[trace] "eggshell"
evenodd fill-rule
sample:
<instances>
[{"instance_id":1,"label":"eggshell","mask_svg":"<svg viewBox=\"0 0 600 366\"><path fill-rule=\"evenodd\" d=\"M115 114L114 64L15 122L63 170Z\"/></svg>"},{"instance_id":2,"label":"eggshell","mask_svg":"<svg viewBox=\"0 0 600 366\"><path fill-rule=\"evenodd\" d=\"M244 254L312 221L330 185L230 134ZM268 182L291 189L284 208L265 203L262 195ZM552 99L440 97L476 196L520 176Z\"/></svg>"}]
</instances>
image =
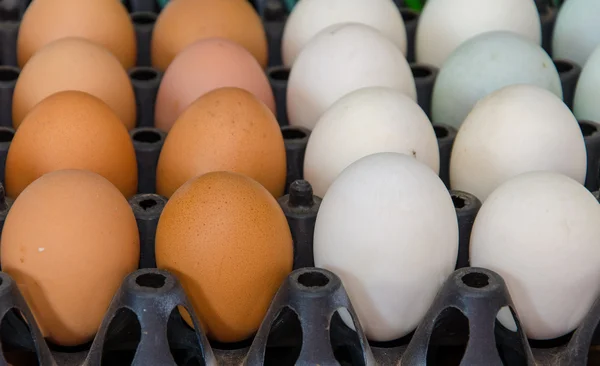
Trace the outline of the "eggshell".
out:
<instances>
[{"instance_id":1,"label":"eggshell","mask_svg":"<svg viewBox=\"0 0 600 366\"><path fill-rule=\"evenodd\" d=\"M541 27L539 15L534 1L528 0L489 0L485 1L477 0L428 0L420 16L415 39L415 50L417 62L433 65L440 68L448 56L461 44L474 36L491 31L508 31L522 35L537 44L541 44Z\"/></svg>"},{"instance_id":2,"label":"eggshell","mask_svg":"<svg viewBox=\"0 0 600 366\"><path fill-rule=\"evenodd\" d=\"M348 94L333 104L319 120L311 134L307 146L304 161L304 178L311 183L315 195L322 197L338 175L349 165L360 158L379 152L397 152L412 156L428 166L435 172L439 173L439 150L434 129L426 115L415 101L399 91L383 87L371 87L358 90Z\"/></svg>"},{"instance_id":3,"label":"eggshell","mask_svg":"<svg viewBox=\"0 0 600 366\"><path fill-rule=\"evenodd\" d=\"M598 282L600 275L600 245L598 247L600 207L593 195L577 182L563 175L551 172L530 172L507 181L491 194L480 210L474 224L471 239L470 257L471 265L488 268L497 272L505 279L523 327L529 338L538 339L551 339L567 334L578 326L600 293ZM501 323L507 324L509 320L499 316Z\"/></svg>"},{"instance_id":4,"label":"eggshell","mask_svg":"<svg viewBox=\"0 0 600 366\"><path fill-rule=\"evenodd\" d=\"M107 180L92 172L80 170L64 170L46 174L32 183L14 203L8 215L3 229L0 249L2 269L14 279L25 298L46 338L58 345L71 346L83 344L93 338L113 296L126 275L137 268L139 257L139 238L135 219L131 209L123 195Z\"/></svg>"},{"instance_id":5,"label":"eggshell","mask_svg":"<svg viewBox=\"0 0 600 366\"><path fill-rule=\"evenodd\" d=\"M269 109L247 91L237 88L221 88L206 94L195 101L181 116L168 134L160 155L157 167L157 193L169 197L188 180L196 176L212 171L234 171L248 176L259 182L276 197L282 196L284 190L286 177L286 153L283 139L278 123Z\"/></svg>"},{"instance_id":6,"label":"eggshell","mask_svg":"<svg viewBox=\"0 0 600 366\"><path fill-rule=\"evenodd\" d=\"M110 181L127 197L134 195L137 189L137 166L134 148L126 128L113 111L101 100L89 94L78 91L65 91L54 94L37 104L26 117L11 142L6 161L6 191L8 196L15 198L30 184L39 177L51 171L66 169L84 169L98 173Z\"/></svg>"},{"instance_id":7,"label":"eggshell","mask_svg":"<svg viewBox=\"0 0 600 366\"><path fill-rule=\"evenodd\" d=\"M112 52L119 60L125 69L135 66L136 58L136 42L135 31L127 10L120 1L92 0L35 0L27 8L20 25L17 43L18 64L22 68L36 51L52 41L67 37L81 37L102 45Z\"/></svg>"},{"instance_id":8,"label":"eggshell","mask_svg":"<svg viewBox=\"0 0 600 366\"><path fill-rule=\"evenodd\" d=\"M165 73L158 91L155 110L155 126L165 131L169 131L175 121L192 102L209 91L223 87L238 87L247 90L252 93L270 108L275 113L275 101L269 82L263 70L250 53L240 46L232 42L222 39L208 39L193 44L180 53L171 64Z\"/></svg>"},{"instance_id":9,"label":"eggshell","mask_svg":"<svg viewBox=\"0 0 600 366\"><path fill-rule=\"evenodd\" d=\"M472 38L464 43L453 52L443 65L437 77L432 96L432 119L437 123L445 123L458 129L477 101L494 91L513 84L531 84L547 89L562 99L562 88L559 74L550 56L538 45L517 34L502 31L486 33Z\"/></svg>"},{"instance_id":10,"label":"eggshell","mask_svg":"<svg viewBox=\"0 0 600 366\"><path fill-rule=\"evenodd\" d=\"M292 268L293 254L292 239L286 219L281 209L270 193L254 180L239 174L227 172L211 172L191 180L179 189L167 203L158 223L156 238L156 258L158 268L169 270L178 277L209 337L220 342L239 342L249 337L257 330L275 293Z\"/></svg>"},{"instance_id":11,"label":"eggshell","mask_svg":"<svg viewBox=\"0 0 600 366\"><path fill-rule=\"evenodd\" d=\"M600 45L592 54L589 58L582 71L576 87L573 105L573 112L576 117L581 120L600 121L600 103L598 103L598 95L600 95Z\"/></svg>"},{"instance_id":12,"label":"eggshell","mask_svg":"<svg viewBox=\"0 0 600 366\"><path fill-rule=\"evenodd\" d=\"M287 110L290 124L307 128L312 130L323 113L336 101L350 92L364 87L375 86L384 86L399 90L416 101L416 89L411 70L401 50L392 42L375 29L367 25L354 23L345 23L331 26L318 33L304 48L297 58L290 73L287 92Z\"/></svg>"},{"instance_id":13,"label":"eggshell","mask_svg":"<svg viewBox=\"0 0 600 366\"><path fill-rule=\"evenodd\" d=\"M458 249L458 229L455 209L449 193L440 179L430 168L411 157L397 153L379 153L359 159L343 171L330 187L321 204L316 221L314 240L315 265L332 271L342 279L364 331L370 340L387 341L399 338L414 330L432 303L437 292L449 274L454 270Z\"/></svg>"},{"instance_id":14,"label":"eggshell","mask_svg":"<svg viewBox=\"0 0 600 366\"><path fill-rule=\"evenodd\" d=\"M398 46L401 51L406 55L407 48L406 29L401 15L395 3L389 0L303 0L294 7L292 12L286 21L282 41L282 55L284 64L288 66L292 65L300 52L313 36L322 30L332 25L341 23L354 22L368 25L378 30Z\"/></svg>"},{"instance_id":15,"label":"eggshell","mask_svg":"<svg viewBox=\"0 0 600 366\"><path fill-rule=\"evenodd\" d=\"M600 9L600 2L593 0L568 0L562 5L558 14L554 28L552 44L552 52L554 57L560 59L567 59L572 61L583 67L592 53L600 44Z\"/></svg>"},{"instance_id":16,"label":"eggshell","mask_svg":"<svg viewBox=\"0 0 600 366\"><path fill-rule=\"evenodd\" d=\"M453 189L465 191L473 194L483 201L500 185L510 178L529 171L553 171L567 175L583 184L586 176L587 158L585 145L581 130L575 118L565 104L553 94L546 90L532 85L512 85L494 92L477 103L459 130L453 146L450 164L450 184Z\"/></svg>"},{"instance_id":17,"label":"eggshell","mask_svg":"<svg viewBox=\"0 0 600 366\"><path fill-rule=\"evenodd\" d=\"M16 84L13 96L13 126L17 129L25 116L37 103L54 93L67 90L80 90L96 96L105 102L111 107L128 129L134 128L136 121L136 106L134 92L128 76L116 57L103 47L84 39L76 38L64 38L50 43L39 50L27 63L21 72Z\"/></svg>"},{"instance_id":18,"label":"eggshell","mask_svg":"<svg viewBox=\"0 0 600 366\"><path fill-rule=\"evenodd\" d=\"M247 49L256 59L264 69L268 63L268 51L266 35L260 18L249 1L231 0L177 0L169 3L162 11L157 20L153 31L151 47L152 66L165 71L176 55L188 46L199 40L211 38L224 38L232 41Z\"/></svg>"}]
</instances>

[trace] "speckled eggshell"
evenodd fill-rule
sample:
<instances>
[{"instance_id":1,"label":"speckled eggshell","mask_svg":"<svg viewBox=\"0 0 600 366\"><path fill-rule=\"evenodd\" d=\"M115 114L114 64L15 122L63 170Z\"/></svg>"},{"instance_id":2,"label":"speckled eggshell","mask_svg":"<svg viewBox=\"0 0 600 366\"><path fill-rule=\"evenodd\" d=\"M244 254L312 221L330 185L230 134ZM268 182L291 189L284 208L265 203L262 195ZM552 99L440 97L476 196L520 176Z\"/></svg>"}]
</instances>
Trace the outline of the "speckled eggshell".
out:
<instances>
[{"instance_id":1,"label":"speckled eggshell","mask_svg":"<svg viewBox=\"0 0 600 366\"><path fill-rule=\"evenodd\" d=\"M285 65L291 66L302 49L318 32L334 24L353 22L369 25L378 30L397 45L400 50L406 55L407 45L406 31L403 19L396 4L390 0L303 0L295 5L292 12L286 21L282 41L282 57Z\"/></svg>"},{"instance_id":2,"label":"speckled eggshell","mask_svg":"<svg viewBox=\"0 0 600 366\"><path fill-rule=\"evenodd\" d=\"M285 278L292 271L293 251L291 234L284 214L272 195L257 182L240 174L225 172L212 172L191 180L179 189L167 203L158 223L156 238L156 258L158 268L165 269L175 274L180 281L209 337L220 342L234 342L246 339L257 330L274 295Z\"/></svg>"},{"instance_id":3,"label":"speckled eggshell","mask_svg":"<svg viewBox=\"0 0 600 366\"><path fill-rule=\"evenodd\" d=\"M179 54L171 64L165 73L158 91L155 109L155 126L165 131L169 131L175 121L192 102L209 91L223 87L237 87L248 90L264 103L275 113L275 101L269 82L262 68L247 50L233 42L223 39L209 39L194 43Z\"/></svg>"},{"instance_id":4,"label":"speckled eggshell","mask_svg":"<svg viewBox=\"0 0 600 366\"><path fill-rule=\"evenodd\" d=\"M583 67L592 53L600 44L600 2L596 0L570 0L563 3L557 16L553 32L552 47L553 57L559 59L567 59L572 61Z\"/></svg>"},{"instance_id":5,"label":"speckled eggshell","mask_svg":"<svg viewBox=\"0 0 600 366\"><path fill-rule=\"evenodd\" d=\"M277 198L283 194L286 177L286 156L284 142L278 123L270 110L250 93L240 88L221 88L204 95L195 101L181 116L168 134L160 155L157 167L157 193L169 197L188 180L196 176L212 171L234 171L248 176L259 182Z\"/></svg>"},{"instance_id":6,"label":"speckled eggshell","mask_svg":"<svg viewBox=\"0 0 600 366\"><path fill-rule=\"evenodd\" d=\"M134 28L126 8L120 1L92 0L34 0L28 7L21 21L17 43L18 66L23 67L35 52L45 45L55 40L67 37L81 37L102 45L112 52L119 60L125 69L135 66L136 59L136 38Z\"/></svg>"},{"instance_id":7,"label":"speckled eggshell","mask_svg":"<svg viewBox=\"0 0 600 366\"><path fill-rule=\"evenodd\" d=\"M30 184L42 175L52 171L64 169L84 169L98 173L110 181L127 197L134 195L137 189L137 168L135 151L127 130L115 113L101 100L89 94L78 91L64 91L52 95L42 101L32 109L16 132L9 149L6 162L5 174L7 196L15 198Z\"/></svg>"},{"instance_id":8,"label":"speckled eggshell","mask_svg":"<svg viewBox=\"0 0 600 366\"><path fill-rule=\"evenodd\" d=\"M541 27L539 13L533 0L428 0L420 16L415 38L415 52L417 62L433 65L440 68L446 59L456 48L469 39L480 34L492 31L507 31L521 35L539 45L541 41Z\"/></svg>"},{"instance_id":9,"label":"speckled eggshell","mask_svg":"<svg viewBox=\"0 0 600 366\"><path fill-rule=\"evenodd\" d=\"M77 38L62 38L43 47L33 56L21 71L14 90L12 110L13 126L17 128L30 110L43 99L57 92L68 90L80 90L98 97L111 107L128 129L134 128L136 121L136 105L134 93L129 77L117 58L105 48L85 39Z\"/></svg>"},{"instance_id":10,"label":"speckled eggshell","mask_svg":"<svg viewBox=\"0 0 600 366\"><path fill-rule=\"evenodd\" d=\"M416 91L415 82L409 65L403 53L396 45L377 30L367 25L356 23L343 23L327 27L312 38L299 54L290 72L287 93L287 110L290 124L307 128L312 130L323 113L335 102L346 94L365 87L380 86L396 89L416 100Z\"/></svg>"},{"instance_id":11,"label":"speckled eggshell","mask_svg":"<svg viewBox=\"0 0 600 366\"><path fill-rule=\"evenodd\" d=\"M450 165L450 188L471 193L483 201L498 187L510 178L532 171L550 171L566 175L583 184L585 180L587 167L587 157L584 139L577 121L567 106L555 95L545 89L530 85L513 85L501 89L489 95L477 103L458 131L452 150Z\"/></svg>"},{"instance_id":12,"label":"speckled eggshell","mask_svg":"<svg viewBox=\"0 0 600 366\"><path fill-rule=\"evenodd\" d=\"M81 170L63 170L46 174L30 185L14 203L7 217L2 234L0 252L2 269L14 279L32 311L45 337L56 344L66 346L81 345L93 339L111 300L125 276L137 268L139 259L139 239L135 217L126 199L109 181L97 174Z\"/></svg>"},{"instance_id":13,"label":"speckled eggshell","mask_svg":"<svg viewBox=\"0 0 600 366\"><path fill-rule=\"evenodd\" d=\"M311 183L315 195L322 197L338 175L348 166L363 157L380 152L397 152L412 156L432 169L437 174L439 170L439 150L436 135L432 125L426 115L414 100L397 90L383 87L370 87L357 90L344 96L330 107L320 119L310 136L306 149L304 161L304 178Z\"/></svg>"},{"instance_id":14,"label":"speckled eggshell","mask_svg":"<svg viewBox=\"0 0 600 366\"><path fill-rule=\"evenodd\" d=\"M153 31L151 47L152 66L164 71L180 51L198 40L218 37L231 40L245 48L252 54L263 68L267 67L268 59L268 47L264 28L261 20L249 1L231 0L177 0L169 3L161 12L157 20Z\"/></svg>"},{"instance_id":15,"label":"speckled eggshell","mask_svg":"<svg viewBox=\"0 0 600 366\"><path fill-rule=\"evenodd\" d=\"M534 85L547 89L562 99L562 88L559 74L550 56L538 45L523 37L516 34L504 31L486 33L472 38L464 43L453 52L442 66L437 77L432 94L432 120L437 123L448 124L458 129L477 101L489 94L508 85L519 84L527 84Z\"/></svg>"}]
</instances>

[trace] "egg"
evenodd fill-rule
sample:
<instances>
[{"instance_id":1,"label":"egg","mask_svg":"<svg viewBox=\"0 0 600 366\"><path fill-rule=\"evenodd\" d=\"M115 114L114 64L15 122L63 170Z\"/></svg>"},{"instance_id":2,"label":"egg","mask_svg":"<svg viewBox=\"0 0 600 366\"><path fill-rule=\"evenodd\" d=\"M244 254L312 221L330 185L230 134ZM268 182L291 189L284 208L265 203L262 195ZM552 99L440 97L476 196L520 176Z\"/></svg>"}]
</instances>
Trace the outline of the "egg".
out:
<instances>
[{"instance_id":1,"label":"egg","mask_svg":"<svg viewBox=\"0 0 600 366\"><path fill-rule=\"evenodd\" d=\"M528 0L428 0L419 18L415 39L415 52L417 62L432 65L440 68L446 59L460 44L477 35L491 31L507 31L519 34L537 44L541 44L541 27L539 15L534 1Z\"/></svg>"},{"instance_id":2,"label":"egg","mask_svg":"<svg viewBox=\"0 0 600 366\"><path fill-rule=\"evenodd\" d=\"M552 60L540 46L519 35L501 30L500 32L490 32L474 37L457 48L448 58L439 71L432 93L432 119L437 123L445 123L458 129L477 101L494 91L506 86L516 84L531 84L547 89L562 99L562 88L559 74Z\"/></svg>"},{"instance_id":3,"label":"egg","mask_svg":"<svg viewBox=\"0 0 600 366\"><path fill-rule=\"evenodd\" d=\"M128 129L134 128L136 121L136 106L134 93L130 80L118 59L105 48L85 39L75 38L64 38L50 43L39 50L29 61L22 70L17 80L13 95L12 113L13 125L17 129L27 113L42 100L54 93L67 90L80 90L98 97L109 105Z\"/></svg>"},{"instance_id":4,"label":"egg","mask_svg":"<svg viewBox=\"0 0 600 366\"><path fill-rule=\"evenodd\" d=\"M582 71L576 86L573 105L573 112L576 117L581 120L586 120L600 122L600 105L598 102L597 97L600 93L600 47L599 45L589 58Z\"/></svg>"},{"instance_id":5,"label":"egg","mask_svg":"<svg viewBox=\"0 0 600 366\"><path fill-rule=\"evenodd\" d=\"M508 180L491 194L480 210L474 224L471 238L470 257L471 265L491 269L504 277L523 327L529 338L538 339L552 339L567 334L578 326L600 293L598 282L600 275L600 245L598 247L600 207L591 193L578 182L566 176L552 172L530 172ZM498 316L502 324L510 324L506 316Z\"/></svg>"},{"instance_id":6,"label":"egg","mask_svg":"<svg viewBox=\"0 0 600 366\"><path fill-rule=\"evenodd\" d=\"M450 184L453 189L472 193L483 201L500 185L510 178L529 171L552 171L567 175L583 184L586 176L587 159L585 144L581 130L575 118L566 105L555 95L544 89L530 85L514 85L500 89L478 102L466 119L457 134L453 147L450 162Z\"/></svg>"},{"instance_id":7,"label":"egg","mask_svg":"<svg viewBox=\"0 0 600 366\"><path fill-rule=\"evenodd\" d=\"M188 180L198 175L213 171L231 171L247 175L262 184L275 197L281 196L284 191L286 176L286 155L283 137L277 121L271 111L251 94L243 89L235 88L221 88L206 94L195 101L178 119L168 135L161 151L157 167L157 193L169 197Z\"/></svg>"},{"instance_id":8,"label":"egg","mask_svg":"<svg viewBox=\"0 0 600 366\"><path fill-rule=\"evenodd\" d=\"M287 93L287 109L290 124L312 130L323 113L335 102L348 93L364 87L375 86L384 86L399 90L416 101L416 89L411 70L402 51L392 42L375 29L367 25L355 23L344 23L331 26L318 33L304 48L297 58L290 72Z\"/></svg>"},{"instance_id":9,"label":"egg","mask_svg":"<svg viewBox=\"0 0 600 366\"><path fill-rule=\"evenodd\" d=\"M193 44L180 53L171 64L163 76L157 95L155 111L155 126L165 131L169 131L173 124L185 109L196 99L209 91L223 87L238 87L250 91L271 109L275 113L275 100L268 79L261 67L248 51L233 42L222 39L208 39Z\"/></svg>"},{"instance_id":10,"label":"egg","mask_svg":"<svg viewBox=\"0 0 600 366\"><path fill-rule=\"evenodd\" d=\"M332 271L341 278L367 337L374 341L387 341L400 338L415 329L432 303L436 294L449 274L453 273L458 251L458 228L456 214L450 194L438 176L427 166L404 154L386 152L370 155L353 163L341 173L330 187L322 201L316 220L314 238L314 250L315 266Z\"/></svg>"},{"instance_id":11,"label":"egg","mask_svg":"<svg viewBox=\"0 0 600 366\"><path fill-rule=\"evenodd\" d=\"M137 268L139 257L139 240L135 217L125 198L109 181L97 174L81 170L63 170L46 174L31 184L15 201L7 217L1 237L0 254L2 269L14 279L32 311L45 337L57 345L72 346L83 344L91 340L98 329L111 300L126 275Z\"/></svg>"},{"instance_id":12,"label":"egg","mask_svg":"<svg viewBox=\"0 0 600 366\"><path fill-rule=\"evenodd\" d=\"M600 2L593 0L570 0L564 2L558 13L554 28L552 42L552 52L554 57L560 59L567 59L572 61L583 67L595 48L600 45L600 10Z\"/></svg>"},{"instance_id":13,"label":"egg","mask_svg":"<svg viewBox=\"0 0 600 366\"><path fill-rule=\"evenodd\" d=\"M127 197L134 195L137 189L137 167L134 147L127 130L114 112L100 99L81 91L64 91L49 96L36 105L25 118L14 136L7 155L5 173L7 195L15 199L30 184L44 174L57 170L68 169L84 169L98 173L115 185Z\"/></svg>"},{"instance_id":14,"label":"egg","mask_svg":"<svg viewBox=\"0 0 600 366\"><path fill-rule=\"evenodd\" d=\"M291 234L285 217L275 198L257 182L240 174L228 172L212 172L190 180L173 195L166 205L158 223L156 237L156 258L158 268L165 269L176 275L180 281L209 337L220 342L234 342L246 339L257 330L275 293L292 269L293 251Z\"/></svg>"},{"instance_id":15,"label":"egg","mask_svg":"<svg viewBox=\"0 0 600 366\"><path fill-rule=\"evenodd\" d=\"M126 8L118 1L94 0L34 0L27 8L20 25L17 42L17 53L18 63L21 68L25 65L35 52L52 41L67 37L81 37L102 45L112 52L118 59L124 68L130 68L136 65L136 39L134 28Z\"/></svg>"},{"instance_id":16,"label":"egg","mask_svg":"<svg viewBox=\"0 0 600 366\"><path fill-rule=\"evenodd\" d=\"M380 152L397 152L412 156L430 167L435 173L439 172L440 159L436 135L432 125L423 111L414 100L397 90L384 87L369 87L352 92L335 102L320 118L310 136L306 149L304 161L304 178L311 183L316 196L323 197L334 180L347 166L365 156Z\"/></svg>"},{"instance_id":17,"label":"egg","mask_svg":"<svg viewBox=\"0 0 600 366\"><path fill-rule=\"evenodd\" d=\"M379 31L397 45L405 55L407 50L407 40L404 22L396 4L390 0L304 0L295 6L285 24L282 42L282 53L283 61L286 66L291 66L304 46L320 31L332 25L349 22L361 23L371 26Z\"/></svg>"},{"instance_id":18,"label":"egg","mask_svg":"<svg viewBox=\"0 0 600 366\"><path fill-rule=\"evenodd\" d=\"M153 66L164 71L178 54L188 46L199 40L211 38L225 38L243 46L252 54L263 68L267 67L268 59L268 49L266 35L260 18L249 1L231 0L176 0L167 4L158 17L153 32L151 44L151 57Z\"/></svg>"}]
</instances>

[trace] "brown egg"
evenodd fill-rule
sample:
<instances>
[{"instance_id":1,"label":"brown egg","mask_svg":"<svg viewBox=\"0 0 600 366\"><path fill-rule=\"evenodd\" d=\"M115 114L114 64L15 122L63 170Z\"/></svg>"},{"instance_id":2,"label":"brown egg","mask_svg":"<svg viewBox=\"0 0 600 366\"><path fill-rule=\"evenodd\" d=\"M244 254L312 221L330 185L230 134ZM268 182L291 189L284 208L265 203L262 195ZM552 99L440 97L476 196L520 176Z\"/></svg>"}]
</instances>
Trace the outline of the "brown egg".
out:
<instances>
[{"instance_id":1,"label":"brown egg","mask_svg":"<svg viewBox=\"0 0 600 366\"><path fill-rule=\"evenodd\" d=\"M12 276L28 303L45 337L57 344L67 346L79 345L91 340L96 332L112 298L125 276L136 269L139 261L139 238L135 219L132 211L125 198L109 181L97 174L82 170L63 170L47 174L32 183L14 203L7 217L1 237L0 254L2 270Z\"/></svg>"},{"instance_id":2,"label":"brown egg","mask_svg":"<svg viewBox=\"0 0 600 366\"><path fill-rule=\"evenodd\" d=\"M36 51L52 41L67 37L79 37L84 38L104 46L114 54L125 68L134 67L136 60L136 42L135 31L127 10L120 1L92 0L35 0L27 8L20 25L17 43L18 66L23 67Z\"/></svg>"},{"instance_id":3,"label":"brown egg","mask_svg":"<svg viewBox=\"0 0 600 366\"><path fill-rule=\"evenodd\" d=\"M264 103L275 113L275 103L273 93L265 73L247 51L235 43L220 39L210 39L193 44L177 56L164 75L158 91L155 109L155 126L165 131L169 131L175 121L192 102L209 91L223 87L237 87L248 90Z\"/></svg>"},{"instance_id":4,"label":"brown egg","mask_svg":"<svg viewBox=\"0 0 600 366\"><path fill-rule=\"evenodd\" d=\"M274 295L285 278L292 271L293 251L291 234L284 214L274 198L260 184L245 176L228 172L212 172L191 180L179 189L167 203L158 223L156 238L156 258L158 267L172 272L177 276L191 301L195 311L209 337L221 342L234 342L246 339L256 331L262 320Z\"/></svg>"},{"instance_id":5,"label":"brown egg","mask_svg":"<svg viewBox=\"0 0 600 366\"><path fill-rule=\"evenodd\" d=\"M89 94L78 91L65 91L52 95L36 105L26 117L12 140L7 156L5 174L7 196L15 198L30 184L42 175L52 171L64 169L84 169L98 173L110 181L127 197L134 195L137 189L137 164L133 144L126 129L115 113L101 100Z\"/></svg>"},{"instance_id":6,"label":"brown egg","mask_svg":"<svg viewBox=\"0 0 600 366\"><path fill-rule=\"evenodd\" d=\"M266 36L261 20L249 1L245 0L176 0L169 3L163 10L158 18L153 31L151 49L151 55L153 66L164 71L178 54L189 45L199 40L216 37L228 39L239 44L248 50L258 61L262 68L266 68L268 61L268 52Z\"/></svg>"},{"instance_id":7,"label":"brown egg","mask_svg":"<svg viewBox=\"0 0 600 366\"><path fill-rule=\"evenodd\" d=\"M283 138L276 119L268 108L247 91L237 88L221 88L206 94L195 101L181 116L168 134L160 155L157 167L157 193L169 197L188 180L196 176L213 171L231 171L247 175L262 184L275 197L281 196L284 190L286 177L286 156Z\"/></svg>"},{"instance_id":8,"label":"brown egg","mask_svg":"<svg viewBox=\"0 0 600 366\"><path fill-rule=\"evenodd\" d=\"M48 96L57 92L67 90L78 90L87 92L101 99L111 107L128 129L134 128L136 120L136 107L135 98L132 86L126 72L116 57L103 47L89 41L78 38L64 38L50 43L42 48L30 59L21 72L17 81L13 96L13 126L18 128L25 115L38 103Z\"/></svg>"}]
</instances>

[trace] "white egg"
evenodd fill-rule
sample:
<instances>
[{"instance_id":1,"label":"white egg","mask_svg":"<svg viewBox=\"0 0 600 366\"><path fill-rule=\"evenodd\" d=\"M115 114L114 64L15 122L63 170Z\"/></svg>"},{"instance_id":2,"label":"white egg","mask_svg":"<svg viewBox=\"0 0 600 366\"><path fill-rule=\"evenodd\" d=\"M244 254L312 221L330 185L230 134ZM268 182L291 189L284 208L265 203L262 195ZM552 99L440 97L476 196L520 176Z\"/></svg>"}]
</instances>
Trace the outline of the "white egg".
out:
<instances>
[{"instance_id":1,"label":"white egg","mask_svg":"<svg viewBox=\"0 0 600 366\"><path fill-rule=\"evenodd\" d=\"M314 240L315 266L331 270L341 278L368 338L375 341L387 341L399 338L414 330L432 303L436 294L455 266L458 249L458 230L456 214L451 197L441 180L429 167L406 155L397 153L378 153L358 160L343 171L331 186L323 200L316 221Z\"/></svg>"},{"instance_id":2,"label":"white egg","mask_svg":"<svg viewBox=\"0 0 600 366\"><path fill-rule=\"evenodd\" d=\"M579 183L566 176L551 172L529 172L507 181L491 194L480 210L474 224L470 244L470 261L472 266L488 268L500 274L506 282L523 327L529 338L536 339L553 339L568 333L577 327L600 293L600 246L598 242L600 235L600 206L592 194ZM504 324L510 324L508 318L499 316L499 320Z\"/></svg>"},{"instance_id":3,"label":"white egg","mask_svg":"<svg viewBox=\"0 0 600 366\"><path fill-rule=\"evenodd\" d=\"M390 0L302 0L294 8L286 22L282 42L282 53L283 61L286 66L292 65L300 52L310 39L323 29L335 24L351 22L365 24L371 26L379 31L397 45L400 50L405 54L407 48L406 29L401 15L395 3Z\"/></svg>"},{"instance_id":4,"label":"white egg","mask_svg":"<svg viewBox=\"0 0 600 366\"><path fill-rule=\"evenodd\" d=\"M416 58L418 62L440 67L448 56L461 44L472 37L490 31L510 31L521 35L536 43L541 45L541 28L539 16L535 3L531 0L428 0L421 14L416 34L415 45Z\"/></svg>"},{"instance_id":5,"label":"white egg","mask_svg":"<svg viewBox=\"0 0 600 366\"><path fill-rule=\"evenodd\" d=\"M453 189L465 191L473 194L483 201L500 185L512 177L531 171L553 171L567 175L583 184L586 175L587 159L584 139L580 128L575 118L566 105L555 95L544 89L530 85L512 85L496 91L478 102L458 131L453 147L450 163L450 184Z\"/></svg>"},{"instance_id":6,"label":"white egg","mask_svg":"<svg viewBox=\"0 0 600 366\"><path fill-rule=\"evenodd\" d=\"M290 124L307 128L312 130L320 117L335 101L352 91L368 86L384 86L399 90L416 100L416 87L410 68L403 53L394 43L370 26L354 23L345 23L328 27L313 38L300 53L291 70L288 83L287 96L287 110Z\"/></svg>"},{"instance_id":7,"label":"white egg","mask_svg":"<svg viewBox=\"0 0 600 366\"><path fill-rule=\"evenodd\" d=\"M600 45L600 1L596 0L569 0L563 4L558 14L553 32L552 49L553 57L559 59L567 59L573 61L579 65L584 66L588 58L597 46Z\"/></svg>"},{"instance_id":8,"label":"white egg","mask_svg":"<svg viewBox=\"0 0 600 366\"><path fill-rule=\"evenodd\" d=\"M587 120L596 122L600 122L600 104L598 100L600 93L600 47L599 45L589 58L582 71L576 87L573 105L573 111L576 117L581 120Z\"/></svg>"},{"instance_id":9,"label":"white egg","mask_svg":"<svg viewBox=\"0 0 600 366\"><path fill-rule=\"evenodd\" d=\"M538 45L516 34L502 31L482 34L467 41L454 51L441 68L437 77L432 96L432 120L437 123L445 123L458 129L477 101L494 91L506 86L514 84L531 84L547 89L562 99L562 88L559 74L552 60L544 50Z\"/></svg>"},{"instance_id":10,"label":"white egg","mask_svg":"<svg viewBox=\"0 0 600 366\"><path fill-rule=\"evenodd\" d=\"M379 152L396 152L411 155L438 173L439 169L439 152L436 135L432 125L426 115L414 100L397 90L384 87L371 87L358 90L348 94L333 104L321 117L310 136L306 150L304 164L304 178L310 182L316 195L322 198L335 179L345 168L358 159Z\"/></svg>"}]
</instances>

